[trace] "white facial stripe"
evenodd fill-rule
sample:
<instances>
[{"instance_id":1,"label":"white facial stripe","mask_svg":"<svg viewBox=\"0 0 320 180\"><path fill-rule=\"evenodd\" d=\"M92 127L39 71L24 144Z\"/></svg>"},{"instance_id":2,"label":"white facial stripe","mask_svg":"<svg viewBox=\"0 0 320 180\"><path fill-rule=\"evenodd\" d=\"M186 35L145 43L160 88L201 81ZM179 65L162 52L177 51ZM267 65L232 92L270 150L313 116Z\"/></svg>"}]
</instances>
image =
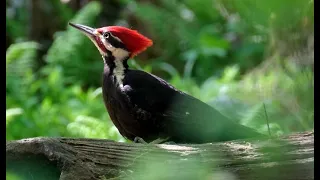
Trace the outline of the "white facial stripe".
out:
<instances>
[{"instance_id":1,"label":"white facial stripe","mask_svg":"<svg viewBox=\"0 0 320 180\"><path fill-rule=\"evenodd\" d=\"M101 41L106 48L108 50L112 52L115 48L103 37L104 36L100 34L98 35Z\"/></svg>"},{"instance_id":2,"label":"white facial stripe","mask_svg":"<svg viewBox=\"0 0 320 180\"><path fill-rule=\"evenodd\" d=\"M113 49L112 53L115 58L115 61L121 61L121 62L126 58L129 56L129 52L121 48L114 48L114 51Z\"/></svg>"},{"instance_id":3,"label":"white facial stripe","mask_svg":"<svg viewBox=\"0 0 320 180\"><path fill-rule=\"evenodd\" d=\"M128 56L129 56L129 52L121 48L116 48L111 45L103 36L104 35L99 35L99 37L101 40L103 44L106 48L107 50L111 51L112 55L114 56L116 61L121 61Z\"/></svg>"},{"instance_id":4,"label":"white facial stripe","mask_svg":"<svg viewBox=\"0 0 320 180\"><path fill-rule=\"evenodd\" d=\"M115 64L115 68L114 66L113 72L116 78L118 84L121 89L123 86L124 71L125 69L123 65L123 60L129 56L129 52L121 48L116 48L111 45L105 38L102 34L97 34L99 33L95 34L98 36L103 44L106 48L106 49L110 51L115 58L114 62ZM121 41L119 38L115 37L112 35L115 38L120 41ZM106 54L105 52L104 54Z\"/></svg>"},{"instance_id":5,"label":"white facial stripe","mask_svg":"<svg viewBox=\"0 0 320 180\"><path fill-rule=\"evenodd\" d=\"M117 37L112 35L114 34L110 33L111 36L116 39L120 42L123 42Z\"/></svg>"}]
</instances>

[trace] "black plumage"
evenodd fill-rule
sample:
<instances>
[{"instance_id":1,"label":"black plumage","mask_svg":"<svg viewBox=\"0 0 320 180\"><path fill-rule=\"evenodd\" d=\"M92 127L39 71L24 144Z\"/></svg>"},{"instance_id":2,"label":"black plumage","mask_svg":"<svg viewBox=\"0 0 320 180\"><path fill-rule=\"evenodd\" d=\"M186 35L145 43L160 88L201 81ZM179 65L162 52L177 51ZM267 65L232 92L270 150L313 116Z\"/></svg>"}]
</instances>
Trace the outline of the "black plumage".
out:
<instances>
[{"instance_id":1,"label":"black plumage","mask_svg":"<svg viewBox=\"0 0 320 180\"><path fill-rule=\"evenodd\" d=\"M110 70L110 65L105 64L103 79L103 98L111 118L113 122L123 136L133 141L137 136L148 142L150 142L158 138L165 138L170 137L169 141L173 141L177 143L201 143L217 141L223 141L256 137L262 135L249 128L232 121L210 106L203 102L185 93L178 90L162 79L154 75L138 70L131 70L126 67L122 88L117 84L115 75ZM108 61L107 57L104 58Z\"/></svg>"}]
</instances>

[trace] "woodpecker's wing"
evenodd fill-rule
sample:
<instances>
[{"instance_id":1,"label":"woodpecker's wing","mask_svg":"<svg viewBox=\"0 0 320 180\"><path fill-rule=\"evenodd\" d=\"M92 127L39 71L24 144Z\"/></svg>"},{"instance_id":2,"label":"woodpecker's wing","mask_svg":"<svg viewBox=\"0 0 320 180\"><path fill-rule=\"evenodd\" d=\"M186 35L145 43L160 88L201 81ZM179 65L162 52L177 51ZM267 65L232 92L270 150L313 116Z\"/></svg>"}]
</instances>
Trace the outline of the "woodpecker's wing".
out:
<instances>
[{"instance_id":1,"label":"woodpecker's wing","mask_svg":"<svg viewBox=\"0 0 320 180\"><path fill-rule=\"evenodd\" d=\"M141 112L149 114L153 116L152 118L158 121L162 121L164 130L171 134L174 133L178 136L182 136L188 141L200 141L199 138L205 141L218 141L254 137L260 135L251 129L236 123L221 114L221 113L205 103L189 95L178 90L162 79L146 72L134 70L129 70L126 74L124 81L125 88L126 93L130 98L131 103L139 107L140 111Z\"/></svg>"}]
</instances>

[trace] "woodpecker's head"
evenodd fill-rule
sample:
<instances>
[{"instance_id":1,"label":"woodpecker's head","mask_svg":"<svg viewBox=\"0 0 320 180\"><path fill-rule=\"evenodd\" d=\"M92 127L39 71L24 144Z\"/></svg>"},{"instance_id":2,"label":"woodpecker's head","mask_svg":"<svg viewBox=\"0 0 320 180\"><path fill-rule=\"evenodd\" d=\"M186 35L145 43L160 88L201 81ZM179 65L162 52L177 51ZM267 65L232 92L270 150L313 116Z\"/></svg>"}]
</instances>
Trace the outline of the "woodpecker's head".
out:
<instances>
[{"instance_id":1,"label":"woodpecker's head","mask_svg":"<svg viewBox=\"0 0 320 180\"><path fill-rule=\"evenodd\" d=\"M100 28L95 29L84 25L70 23L68 24L79 30L85 34L95 45L98 49L102 56L113 56L115 60L119 59L119 60L130 57L130 58L140 53L153 44L152 40L151 40L134 30L119 26L108 26Z\"/></svg>"}]
</instances>

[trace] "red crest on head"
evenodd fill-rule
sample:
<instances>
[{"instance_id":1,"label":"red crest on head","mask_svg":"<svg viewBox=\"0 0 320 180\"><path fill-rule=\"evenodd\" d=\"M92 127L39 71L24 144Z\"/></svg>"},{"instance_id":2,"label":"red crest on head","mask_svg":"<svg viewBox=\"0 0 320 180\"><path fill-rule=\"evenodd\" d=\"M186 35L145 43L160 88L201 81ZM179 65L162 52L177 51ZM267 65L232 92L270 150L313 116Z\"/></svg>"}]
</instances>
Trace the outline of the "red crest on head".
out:
<instances>
[{"instance_id":1,"label":"red crest on head","mask_svg":"<svg viewBox=\"0 0 320 180\"><path fill-rule=\"evenodd\" d=\"M98 31L107 31L111 32L114 36L118 37L125 45L126 47L131 53L130 57L133 57L138 54L145 50L153 44L152 40L151 40L148 38L139 33L135 30L132 30L124 27L118 26L107 26L109 27L99 28Z\"/></svg>"}]
</instances>

